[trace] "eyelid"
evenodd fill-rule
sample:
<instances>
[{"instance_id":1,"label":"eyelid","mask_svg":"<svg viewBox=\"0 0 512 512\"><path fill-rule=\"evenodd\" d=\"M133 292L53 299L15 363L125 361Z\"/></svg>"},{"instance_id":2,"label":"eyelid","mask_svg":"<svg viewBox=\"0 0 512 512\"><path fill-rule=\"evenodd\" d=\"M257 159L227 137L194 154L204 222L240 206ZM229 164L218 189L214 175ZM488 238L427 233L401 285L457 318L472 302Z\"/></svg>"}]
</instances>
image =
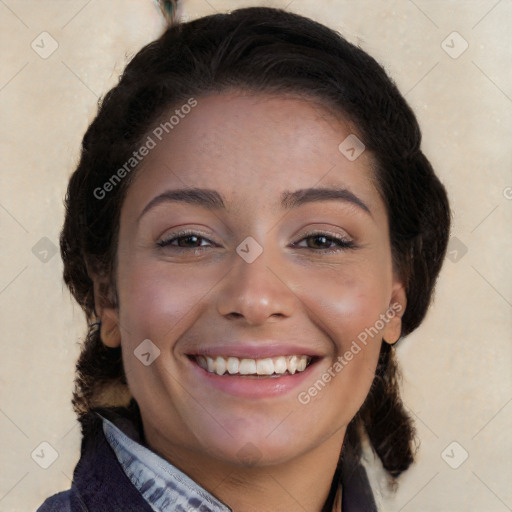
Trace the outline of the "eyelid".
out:
<instances>
[{"instance_id":1,"label":"eyelid","mask_svg":"<svg viewBox=\"0 0 512 512\"><path fill-rule=\"evenodd\" d=\"M317 235L327 235L334 238L349 242L353 242L353 238L345 232L346 236L342 234L331 231L325 228L318 228L309 230L301 234L301 239L304 238Z\"/></svg>"}]
</instances>

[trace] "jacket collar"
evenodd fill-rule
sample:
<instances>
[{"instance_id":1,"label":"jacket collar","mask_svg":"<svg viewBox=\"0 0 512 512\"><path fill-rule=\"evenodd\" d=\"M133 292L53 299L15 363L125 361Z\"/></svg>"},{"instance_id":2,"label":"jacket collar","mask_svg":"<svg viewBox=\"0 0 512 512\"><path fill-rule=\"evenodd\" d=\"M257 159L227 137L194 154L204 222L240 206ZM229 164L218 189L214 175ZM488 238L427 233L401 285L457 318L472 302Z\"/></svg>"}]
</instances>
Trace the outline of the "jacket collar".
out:
<instances>
[{"instance_id":1,"label":"jacket collar","mask_svg":"<svg viewBox=\"0 0 512 512\"><path fill-rule=\"evenodd\" d=\"M84 435L81 458L75 470L72 495L77 511L110 510L162 512L170 510L182 510L197 509L214 512L230 512L231 509L174 466L144 446L141 441L142 425L139 417L137 422L123 414L118 414L112 409L101 409L91 418L89 426L90 435ZM344 457L340 466L336 472L330 497L332 505L325 508L323 512L373 512L377 511L366 473L362 465Z\"/></svg>"}]
</instances>

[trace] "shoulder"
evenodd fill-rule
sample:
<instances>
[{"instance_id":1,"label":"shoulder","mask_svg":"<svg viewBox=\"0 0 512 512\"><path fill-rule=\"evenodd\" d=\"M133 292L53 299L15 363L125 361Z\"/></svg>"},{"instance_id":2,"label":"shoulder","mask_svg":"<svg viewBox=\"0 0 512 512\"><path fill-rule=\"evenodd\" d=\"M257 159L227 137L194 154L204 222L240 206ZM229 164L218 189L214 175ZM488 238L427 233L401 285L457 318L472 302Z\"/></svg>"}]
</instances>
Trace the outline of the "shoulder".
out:
<instances>
[{"instance_id":1,"label":"shoulder","mask_svg":"<svg viewBox=\"0 0 512 512\"><path fill-rule=\"evenodd\" d=\"M71 490L67 490L56 494L46 499L42 505L38 508L36 512L71 512Z\"/></svg>"}]
</instances>

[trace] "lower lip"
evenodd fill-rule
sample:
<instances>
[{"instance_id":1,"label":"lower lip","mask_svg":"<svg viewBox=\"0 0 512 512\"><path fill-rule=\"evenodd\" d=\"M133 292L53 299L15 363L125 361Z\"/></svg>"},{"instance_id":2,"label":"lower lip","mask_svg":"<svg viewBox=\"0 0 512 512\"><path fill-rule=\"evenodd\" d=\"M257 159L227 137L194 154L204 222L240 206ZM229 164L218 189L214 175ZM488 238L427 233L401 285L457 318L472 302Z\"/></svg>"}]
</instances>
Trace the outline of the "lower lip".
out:
<instances>
[{"instance_id":1,"label":"lower lip","mask_svg":"<svg viewBox=\"0 0 512 512\"><path fill-rule=\"evenodd\" d=\"M225 374L221 376L215 373L208 372L198 365L194 359L188 359L191 365L198 378L210 386L232 395L252 399L273 397L283 395L293 390L304 386L318 362L316 361L309 365L304 371L293 374L287 374L277 377L258 377L233 375Z\"/></svg>"}]
</instances>

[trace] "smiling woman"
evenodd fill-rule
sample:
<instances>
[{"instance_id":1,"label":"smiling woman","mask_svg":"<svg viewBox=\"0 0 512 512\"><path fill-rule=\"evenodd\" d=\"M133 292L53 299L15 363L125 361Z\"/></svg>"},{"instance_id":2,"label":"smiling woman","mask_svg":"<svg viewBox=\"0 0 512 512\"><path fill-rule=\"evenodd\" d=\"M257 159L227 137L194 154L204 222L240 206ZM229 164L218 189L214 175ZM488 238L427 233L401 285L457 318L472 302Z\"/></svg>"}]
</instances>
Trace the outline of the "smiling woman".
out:
<instances>
[{"instance_id":1,"label":"smiling woman","mask_svg":"<svg viewBox=\"0 0 512 512\"><path fill-rule=\"evenodd\" d=\"M400 401L393 344L417 328L426 314L445 253L451 223L447 195L420 148L421 134L413 113L384 71L372 58L328 28L301 16L270 8L249 8L170 26L160 38L141 50L129 63L119 83L103 100L98 114L84 136L80 162L68 185L66 221L60 238L65 280L91 324L79 361L73 404L82 424L82 451L71 489L48 499L39 510L82 510L349 511L377 510L361 459L362 442L367 439L394 481L414 460L414 428ZM107 191L103 185L150 139L156 143ZM184 113L168 130L162 128L177 111Z\"/></svg>"}]
</instances>

